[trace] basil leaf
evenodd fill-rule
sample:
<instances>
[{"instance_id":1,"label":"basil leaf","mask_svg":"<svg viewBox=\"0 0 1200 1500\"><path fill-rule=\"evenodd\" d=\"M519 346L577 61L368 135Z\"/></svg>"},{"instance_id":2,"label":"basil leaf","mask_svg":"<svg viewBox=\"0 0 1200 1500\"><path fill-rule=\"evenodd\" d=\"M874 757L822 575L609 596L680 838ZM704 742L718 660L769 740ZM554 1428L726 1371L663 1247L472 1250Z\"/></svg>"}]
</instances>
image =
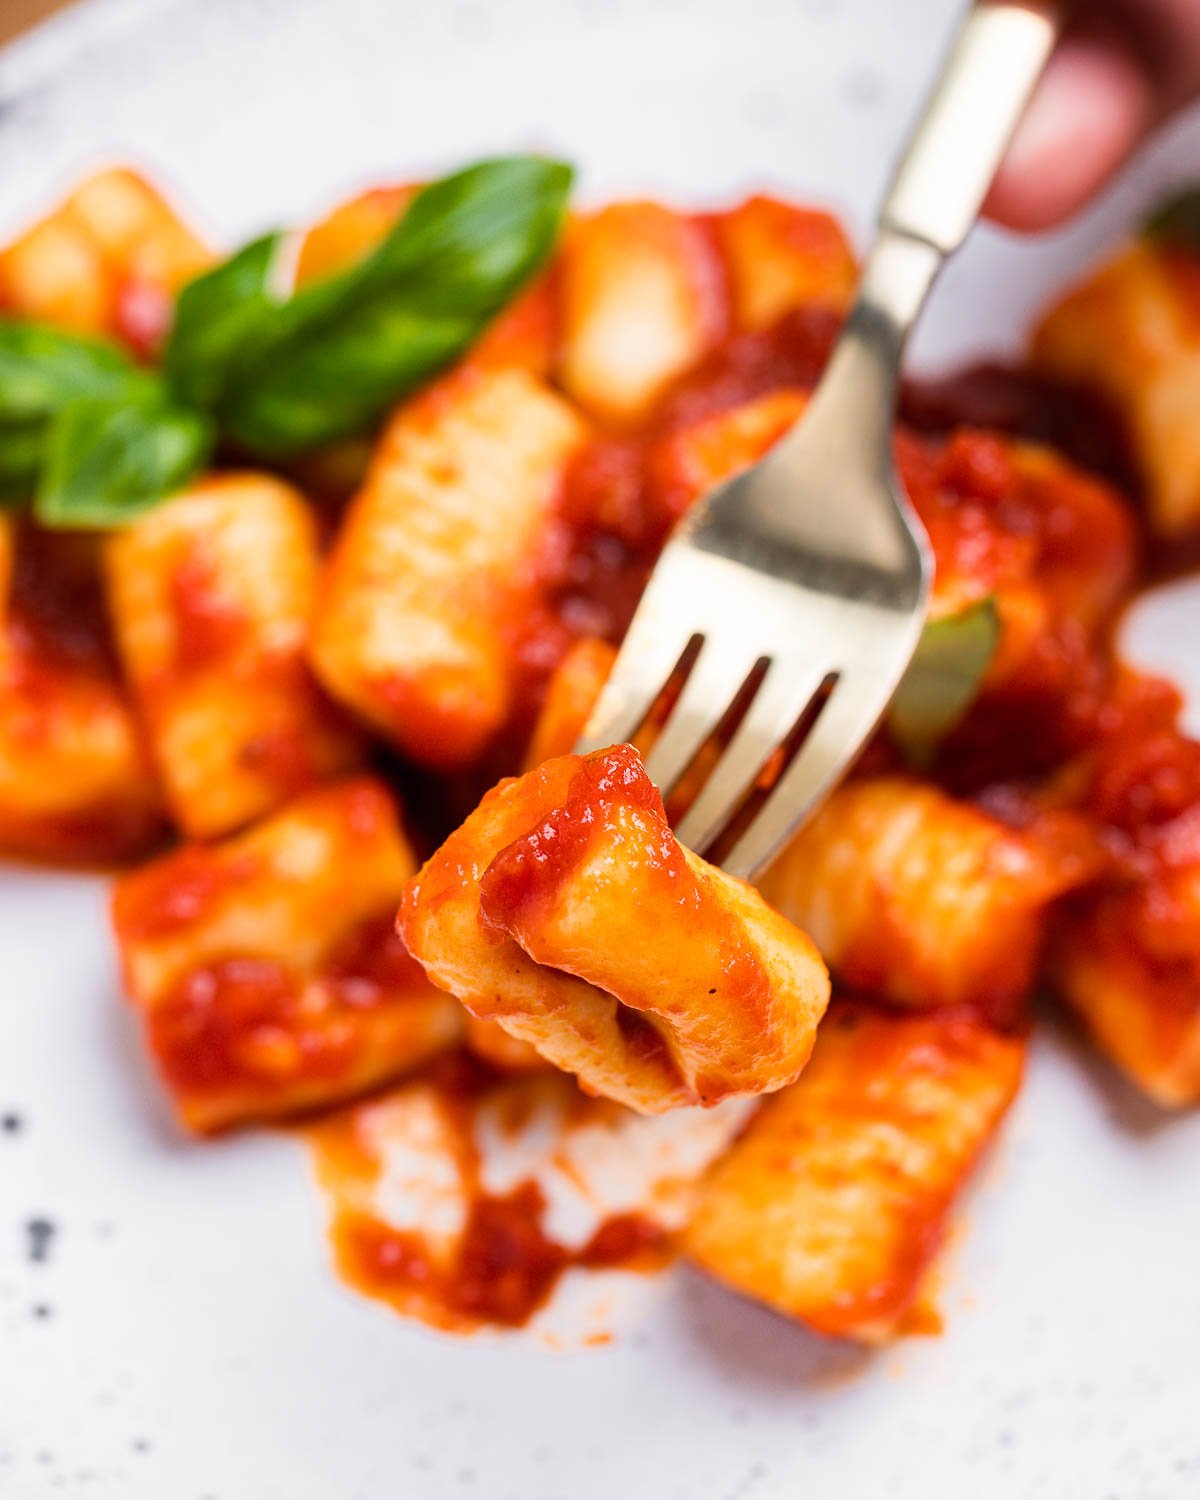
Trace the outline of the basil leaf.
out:
<instances>
[{"instance_id":1,"label":"basil leaf","mask_svg":"<svg viewBox=\"0 0 1200 1500\"><path fill-rule=\"evenodd\" d=\"M216 407L226 426L249 449L268 456L284 455L348 436L369 426L394 402L460 356L549 255L560 230L573 172L565 164L534 158L510 158L480 163L423 189L380 246L360 262L300 292L286 302L262 307L239 348L230 350L221 383L227 394Z\"/></svg>"},{"instance_id":2,"label":"basil leaf","mask_svg":"<svg viewBox=\"0 0 1200 1500\"><path fill-rule=\"evenodd\" d=\"M994 599L990 596L956 614L927 621L912 660L889 708L888 725L892 738L912 765L918 768L927 766L939 741L959 723L975 699L995 653L1001 626Z\"/></svg>"},{"instance_id":3,"label":"basil leaf","mask_svg":"<svg viewBox=\"0 0 1200 1500\"><path fill-rule=\"evenodd\" d=\"M36 323L0 318L0 499L25 500L35 491L47 446L50 427L59 412L79 400L142 401L156 388L156 377L138 367L123 349L108 341L86 337Z\"/></svg>"},{"instance_id":4,"label":"basil leaf","mask_svg":"<svg viewBox=\"0 0 1200 1500\"><path fill-rule=\"evenodd\" d=\"M1200 186L1189 186L1178 191L1163 201L1147 218L1143 226L1143 233L1150 238L1200 255Z\"/></svg>"},{"instance_id":5,"label":"basil leaf","mask_svg":"<svg viewBox=\"0 0 1200 1500\"><path fill-rule=\"evenodd\" d=\"M146 378L125 352L113 343L81 336L35 323L0 318L0 423L25 424L51 417L67 403L80 398L117 398L128 389L141 387Z\"/></svg>"},{"instance_id":6,"label":"basil leaf","mask_svg":"<svg viewBox=\"0 0 1200 1500\"><path fill-rule=\"evenodd\" d=\"M274 231L250 243L226 261L186 285L177 299L173 324L164 352L165 371L176 395L182 402L209 409L221 402L235 357L243 356L273 305L270 282L283 234Z\"/></svg>"},{"instance_id":7,"label":"basil leaf","mask_svg":"<svg viewBox=\"0 0 1200 1500\"><path fill-rule=\"evenodd\" d=\"M448 364L474 341L478 328L474 320L423 316L398 308L377 307L347 314L335 338L320 338L289 352L273 377L254 382L226 415L231 432L246 446L266 456L283 456L353 435L380 417L402 394Z\"/></svg>"},{"instance_id":8,"label":"basil leaf","mask_svg":"<svg viewBox=\"0 0 1200 1500\"><path fill-rule=\"evenodd\" d=\"M44 526L60 528L105 528L118 525L146 511L193 476L207 462L215 432L208 417L175 405L162 394L142 401L82 400L65 407L52 425L34 511Z\"/></svg>"},{"instance_id":9,"label":"basil leaf","mask_svg":"<svg viewBox=\"0 0 1200 1500\"><path fill-rule=\"evenodd\" d=\"M574 171L564 163L533 157L513 157L481 162L426 186L415 195L400 221L374 254L361 267L361 281L368 290L375 279L386 283L400 274L422 281L434 311L464 311L464 300L494 312L508 300L539 262L549 254L559 234Z\"/></svg>"},{"instance_id":10,"label":"basil leaf","mask_svg":"<svg viewBox=\"0 0 1200 1500\"><path fill-rule=\"evenodd\" d=\"M47 434L46 422L35 422L0 427L0 503L26 500L33 494L42 462Z\"/></svg>"}]
</instances>

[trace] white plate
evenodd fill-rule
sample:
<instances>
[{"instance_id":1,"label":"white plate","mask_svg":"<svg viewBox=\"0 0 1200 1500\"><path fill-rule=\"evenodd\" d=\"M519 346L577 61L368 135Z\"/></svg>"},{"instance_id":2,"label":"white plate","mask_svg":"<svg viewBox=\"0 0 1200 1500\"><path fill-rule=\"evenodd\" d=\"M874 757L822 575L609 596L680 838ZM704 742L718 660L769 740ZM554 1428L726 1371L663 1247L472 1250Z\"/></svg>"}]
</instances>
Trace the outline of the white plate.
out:
<instances>
[{"instance_id":1,"label":"white plate","mask_svg":"<svg viewBox=\"0 0 1200 1500\"><path fill-rule=\"evenodd\" d=\"M526 1338L463 1342L430 1333L344 1291L331 1276L306 1158L289 1140L259 1135L200 1149L175 1135L117 998L101 883L11 869L0 875L0 1114L19 1113L22 1130L0 1134L0 1495L13 1500L410 1500L610 1500L615 1493L669 1500L827 1496L1172 1500L1200 1492L1199 1119L1159 1116L1054 1027L1042 1030L1024 1095L964 1214L945 1278L946 1335L869 1359L824 1343L684 1272L666 1280L639 1330L604 1348L557 1355ZM448 165L474 154L530 145L558 148L580 162L588 194L638 187L716 199L766 180L842 209L860 231L881 186L890 149L930 72L955 7L947 0L544 0L93 0L0 57L0 230L6 233L96 156L130 156L159 169L201 219L228 237L302 215L357 181ZM919 341L924 361L1013 345L1032 308L1199 155L1195 121L1177 130L1079 227L1033 245L981 233L946 279ZM1177 646L1200 622L1200 603L1177 595L1137 623L1137 656L1196 671ZM58 1226L46 1263L28 1259L26 1224L43 1216Z\"/></svg>"}]
</instances>

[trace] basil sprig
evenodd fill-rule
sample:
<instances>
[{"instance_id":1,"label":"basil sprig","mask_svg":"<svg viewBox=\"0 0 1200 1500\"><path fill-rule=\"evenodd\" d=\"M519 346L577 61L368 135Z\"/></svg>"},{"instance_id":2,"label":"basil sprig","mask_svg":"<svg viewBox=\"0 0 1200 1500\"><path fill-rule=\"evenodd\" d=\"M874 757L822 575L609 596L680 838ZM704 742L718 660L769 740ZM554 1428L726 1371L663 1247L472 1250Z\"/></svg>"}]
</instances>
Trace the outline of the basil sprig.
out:
<instances>
[{"instance_id":1,"label":"basil sprig","mask_svg":"<svg viewBox=\"0 0 1200 1500\"><path fill-rule=\"evenodd\" d=\"M47 423L37 421L28 423L0 423L0 504L24 501L33 491L42 465L47 432Z\"/></svg>"},{"instance_id":2,"label":"basil sprig","mask_svg":"<svg viewBox=\"0 0 1200 1500\"><path fill-rule=\"evenodd\" d=\"M279 239L268 236L190 286L180 298L177 321L166 353L167 368L178 391L212 402L222 426L247 449L267 457L284 456L359 432L379 418L390 405L458 357L546 259L560 232L572 175L566 164L520 156L484 162L427 186L416 194L405 213L377 249L355 264L279 302L270 293Z\"/></svg>"},{"instance_id":3,"label":"basil sprig","mask_svg":"<svg viewBox=\"0 0 1200 1500\"><path fill-rule=\"evenodd\" d=\"M0 319L0 495L34 499L35 513L48 526L111 526L140 513L189 479L207 463L219 435L268 460L298 453L367 429L394 403L462 355L490 321L545 262L560 232L572 177L569 166L541 158L515 157L482 162L423 188L379 246L356 264L290 294L278 289L285 236L275 232L259 238L181 290L161 372L139 368L117 345L31 324Z\"/></svg>"},{"instance_id":4,"label":"basil sprig","mask_svg":"<svg viewBox=\"0 0 1200 1500\"><path fill-rule=\"evenodd\" d=\"M928 767L939 742L959 723L977 696L999 641L1000 621L994 598L989 596L955 614L927 621L912 660L891 703L888 716L889 734L910 764L919 769Z\"/></svg>"}]
</instances>

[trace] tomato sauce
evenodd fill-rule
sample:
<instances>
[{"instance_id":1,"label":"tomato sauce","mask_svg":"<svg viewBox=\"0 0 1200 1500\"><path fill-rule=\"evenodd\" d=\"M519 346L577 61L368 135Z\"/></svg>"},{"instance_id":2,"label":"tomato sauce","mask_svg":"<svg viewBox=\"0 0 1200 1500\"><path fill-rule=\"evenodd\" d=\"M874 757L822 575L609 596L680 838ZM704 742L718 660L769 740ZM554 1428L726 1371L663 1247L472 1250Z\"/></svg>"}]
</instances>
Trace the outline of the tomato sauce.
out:
<instances>
[{"instance_id":1,"label":"tomato sauce","mask_svg":"<svg viewBox=\"0 0 1200 1500\"><path fill-rule=\"evenodd\" d=\"M1171 727L1122 733L1099 750L1080 803L1107 839L1116 859L1115 876L1103 890L1084 892L1072 908L1094 929L1098 942L1114 941L1126 959L1135 955L1168 1004L1194 1014L1200 1007L1200 746Z\"/></svg>"},{"instance_id":2,"label":"tomato sauce","mask_svg":"<svg viewBox=\"0 0 1200 1500\"><path fill-rule=\"evenodd\" d=\"M546 1303L562 1275L571 1268L630 1269L655 1262L666 1250L666 1236L654 1224L633 1214L617 1215L605 1220L585 1245L571 1251L547 1236L541 1224L546 1202L537 1183L526 1181L504 1196L479 1194L472 1198L464 1231L449 1264L439 1265L420 1236L392 1229L370 1216L350 1213L339 1224L334 1234L340 1268L354 1286L380 1300L392 1301L414 1287L439 1305L450 1323L464 1328L474 1325L521 1327Z\"/></svg>"},{"instance_id":3,"label":"tomato sauce","mask_svg":"<svg viewBox=\"0 0 1200 1500\"><path fill-rule=\"evenodd\" d=\"M939 438L960 427L984 429L1052 447L1086 471L1108 481L1124 494L1137 499L1141 493L1130 439L1120 416L1097 393L1043 377L1021 368L993 362L981 362L943 377L907 381L901 396L901 420L910 430Z\"/></svg>"},{"instance_id":4,"label":"tomato sauce","mask_svg":"<svg viewBox=\"0 0 1200 1500\"><path fill-rule=\"evenodd\" d=\"M71 865L109 865L148 851L164 834L160 795L141 747L120 679L105 610L97 541L90 535L50 533L18 520L7 599L0 600L2 623L0 731L5 747L4 787L0 794L0 846L34 859L48 859Z\"/></svg>"},{"instance_id":5,"label":"tomato sauce","mask_svg":"<svg viewBox=\"0 0 1200 1500\"><path fill-rule=\"evenodd\" d=\"M22 662L24 675L46 672L48 691L55 676L68 672L115 680L117 674L115 648L109 627L95 538L83 533L69 534L52 533L28 524L20 526L15 542L13 568L7 614L8 636Z\"/></svg>"},{"instance_id":6,"label":"tomato sauce","mask_svg":"<svg viewBox=\"0 0 1200 1500\"><path fill-rule=\"evenodd\" d=\"M395 935L391 908L357 927L311 979L303 978L284 962L256 955L231 955L189 969L148 1015L149 1042L170 1084L186 1095L220 1093L240 1085L293 1087L300 1080L339 1079L350 1074L366 1041L359 1021L364 1011L404 1005L410 995L424 999L429 993L424 974Z\"/></svg>"},{"instance_id":7,"label":"tomato sauce","mask_svg":"<svg viewBox=\"0 0 1200 1500\"><path fill-rule=\"evenodd\" d=\"M201 544L195 543L189 545L172 570L169 583L175 647L174 671L179 674L194 673L219 664L245 636L248 622L243 611L221 591L215 561Z\"/></svg>"},{"instance_id":8,"label":"tomato sauce","mask_svg":"<svg viewBox=\"0 0 1200 1500\"><path fill-rule=\"evenodd\" d=\"M547 1203L543 1188L530 1176L503 1192L487 1191L481 1180L481 1159L475 1133L478 1107L501 1077L467 1054L458 1054L437 1065L429 1075L461 1177L462 1224L448 1241L423 1230L399 1229L362 1205L369 1189L379 1178L381 1163L362 1135L360 1110L352 1109L314 1124L307 1132L332 1209L331 1235L338 1272L353 1289L445 1331L465 1333L488 1327L513 1329L524 1325L547 1304L563 1276L574 1270L655 1271L674 1259L674 1236L646 1214L628 1210L603 1217L583 1243L568 1247L546 1229ZM565 1131L610 1113L613 1106L578 1096L559 1127ZM505 1127L515 1133L524 1122L520 1111L510 1111Z\"/></svg>"},{"instance_id":9,"label":"tomato sauce","mask_svg":"<svg viewBox=\"0 0 1200 1500\"><path fill-rule=\"evenodd\" d=\"M213 859L210 851L201 845L186 846L129 877L119 886L114 904L114 921L121 940L128 943L152 942L183 935L190 927L202 925L213 910L239 883L254 879L261 869L259 862L249 856L239 861Z\"/></svg>"},{"instance_id":10,"label":"tomato sauce","mask_svg":"<svg viewBox=\"0 0 1200 1500\"><path fill-rule=\"evenodd\" d=\"M767 329L733 334L681 378L666 395L652 425L660 432L679 429L773 392L788 389L810 390L817 382L840 331L841 317L826 307L812 306L790 310Z\"/></svg>"},{"instance_id":11,"label":"tomato sauce","mask_svg":"<svg viewBox=\"0 0 1200 1500\"><path fill-rule=\"evenodd\" d=\"M640 868L664 869L675 882L687 880L686 864L666 821L661 794L646 775L637 753L627 746L618 746L574 763L579 767L570 783L564 805L550 809L535 828L500 851L491 862L480 883L482 916L502 926L523 920L523 914L544 905L552 912L562 899L562 887L583 860L604 823L607 804L619 803L645 815L639 819L639 830L656 830L637 844Z\"/></svg>"},{"instance_id":12,"label":"tomato sauce","mask_svg":"<svg viewBox=\"0 0 1200 1500\"><path fill-rule=\"evenodd\" d=\"M992 434L966 429L935 445L901 434L897 445L900 469L912 501L929 534L936 562L935 599L949 610L992 596L1000 616L1001 636L979 696L961 726L941 745L933 772L952 791L971 793L998 778L1050 772L1093 740L1115 684L1109 631L1132 583L1137 551L1131 519L1114 491L1042 455L1015 451Z\"/></svg>"}]
</instances>

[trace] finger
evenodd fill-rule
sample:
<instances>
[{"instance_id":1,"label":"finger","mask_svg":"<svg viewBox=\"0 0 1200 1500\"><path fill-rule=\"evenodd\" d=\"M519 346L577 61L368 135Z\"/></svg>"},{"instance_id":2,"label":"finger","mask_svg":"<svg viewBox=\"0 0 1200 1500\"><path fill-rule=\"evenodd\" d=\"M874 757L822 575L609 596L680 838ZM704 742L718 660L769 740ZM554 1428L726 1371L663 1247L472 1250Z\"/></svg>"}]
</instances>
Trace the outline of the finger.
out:
<instances>
[{"instance_id":1,"label":"finger","mask_svg":"<svg viewBox=\"0 0 1200 1500\"><path fill-rule=\"evenodd\" d=\"M985 203L984 214L1007 227L1027 231L1048 228L1073 214L1118 170L1162 115L1162 100L1143 61L1114 34L1068 35L1051 59Z\"/></svg>"}]
</instances>

